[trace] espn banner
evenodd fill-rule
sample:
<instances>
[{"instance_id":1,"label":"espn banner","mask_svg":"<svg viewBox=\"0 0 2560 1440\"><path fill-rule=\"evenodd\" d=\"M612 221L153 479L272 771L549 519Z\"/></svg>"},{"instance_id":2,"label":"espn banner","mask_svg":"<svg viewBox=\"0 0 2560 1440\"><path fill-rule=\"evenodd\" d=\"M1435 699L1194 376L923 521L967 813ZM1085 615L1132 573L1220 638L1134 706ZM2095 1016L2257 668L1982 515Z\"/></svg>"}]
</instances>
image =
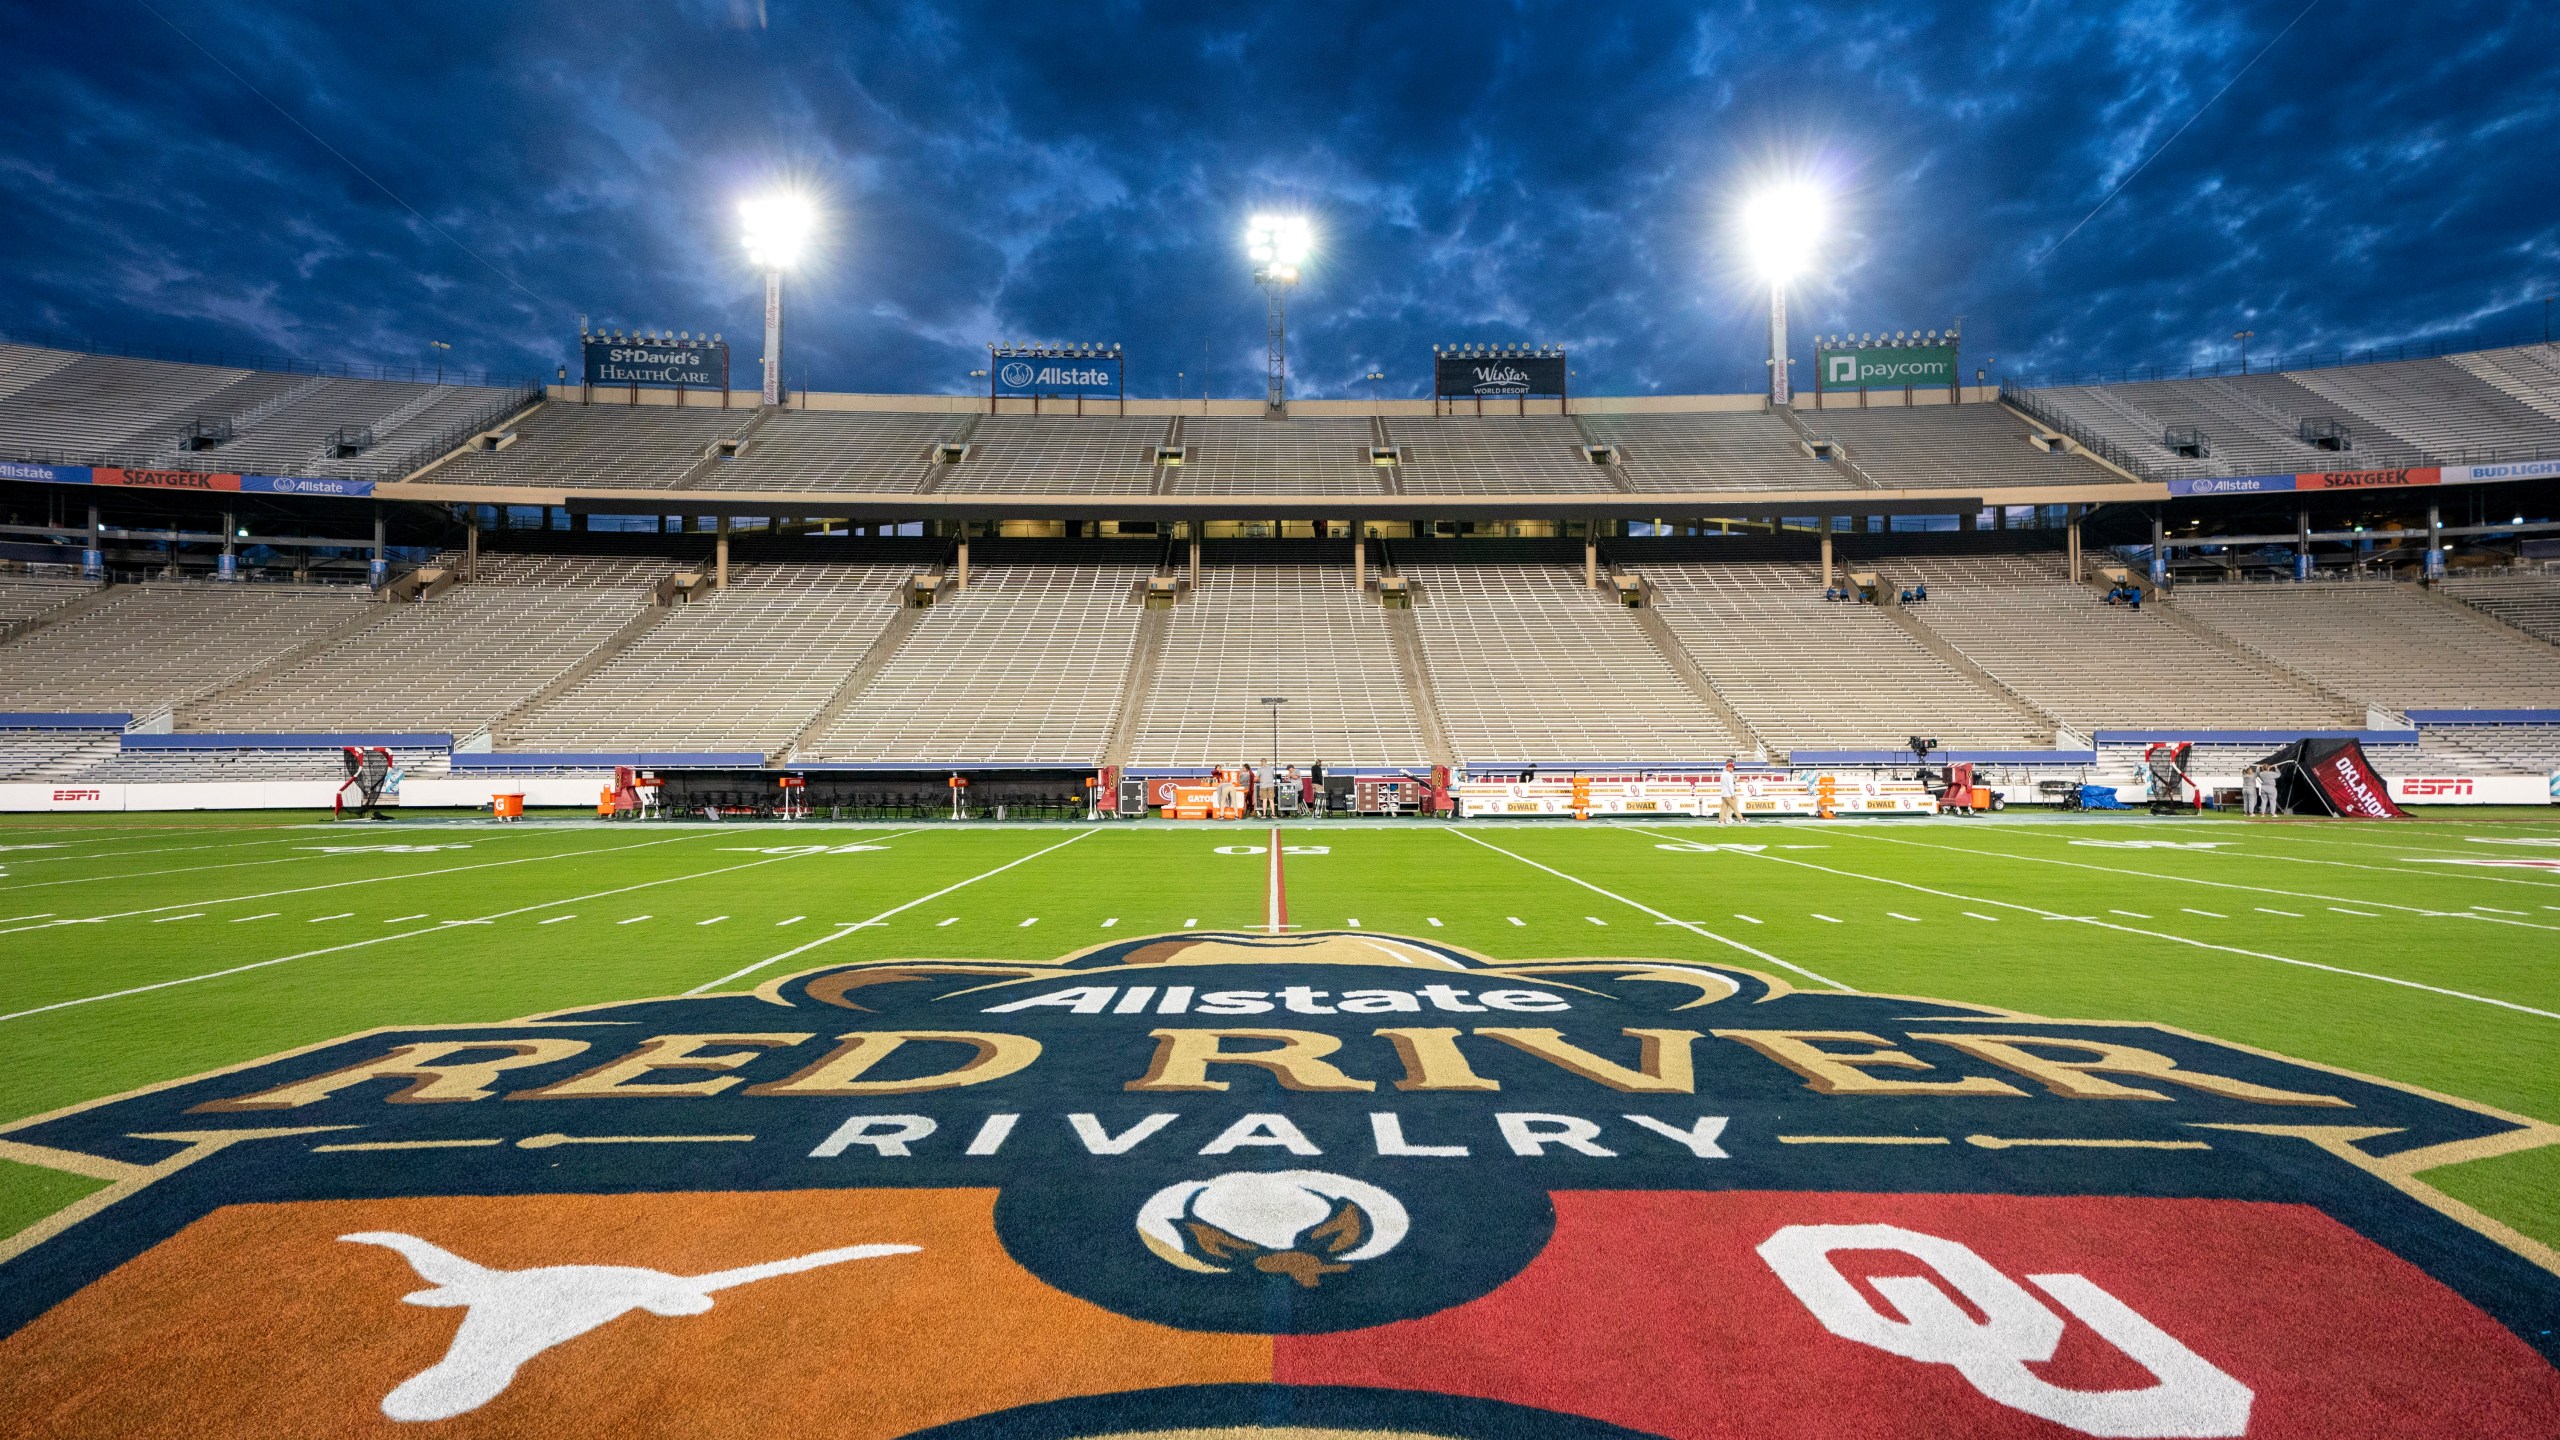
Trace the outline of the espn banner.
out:
<instances>
[{"instance_id":1,"label":"espn banner","mask_svg":"<svg viewBox=\"0 0 2560 1440\"><path fill-rule=\"evenodd\" d=\"M0 1155L106 1185L0 1243L0 1410L13 1436L199 1439L210 1436L823 1435L851 1440L1354 1434L1479 1439L2143 1436L2547 1440L2560 1405L2560 1281L2550 1251L2429 1188L2429 1167L2560 1143L2549 1123L2157 1025L2059 1020L1928 999L1812 989L1715 961L1564 957L1506 963L1418 936L1349 931L1140 935L1052 959L909 959L830 964L738 992L638 1001L509 1022L390 1026L22 1120L0 1130Z\"/></svg>"}]
</instances>

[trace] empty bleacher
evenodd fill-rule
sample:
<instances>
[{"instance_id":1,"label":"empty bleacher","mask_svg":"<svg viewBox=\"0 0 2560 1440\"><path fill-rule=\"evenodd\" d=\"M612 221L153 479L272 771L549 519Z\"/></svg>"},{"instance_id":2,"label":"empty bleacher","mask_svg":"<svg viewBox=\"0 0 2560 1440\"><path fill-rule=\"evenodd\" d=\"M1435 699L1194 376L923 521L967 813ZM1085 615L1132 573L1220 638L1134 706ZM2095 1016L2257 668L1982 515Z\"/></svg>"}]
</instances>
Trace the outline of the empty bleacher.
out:
<instances>
[{"instance_id":1,"label":"empty bleacher","mask_svg":"<svg viewBox=\"0 0 2560 1440\"><path fill-rule=\"evenodd\" d=\"M2346 582L2213 584L2184 587L2173 603L2249 650L2351 697L2391 708L2560 707L2560 649L2389 580Z\"/></svg>"},{"instance_id":2,"label":"empty bleacher","mask_svg":"<svg viewBox=\"0 0 2560 1440\"><path fill-rule=\"evenodd\" d=\"M1872 563L1890 587L1926 583L1931 598L1906 612L2008 688L2084 737L2098 727L2355 728L2364 722L2364 709L2225 645L2190 632L2156 605L2137 612L2102 604L2098 593L2063 578L2057 557L2030 554L1985 557L1886 554Z\"/></svg>"},{"instance_id":3,"label":"empty bleacher","mask_svg":"<svg viewBox=\"0 0 2560 1440\"><path fill-rule=\"evenodd\" d=\"M984 417L970 438L970 453L961 463L943 468L942 490L956 492L1143 494L1154 488L1155 450L1168 433L1169 421L1153 418L997 415Z\"/></svg>"},{"instance_id":4,"label":"empty bleacher","mask_svg":"<svg viewBox=\"0 0 2560 1440\"><path fill-rule=\"evenodd\" d=\"M402 473L451 445L464 428L491 422L527 402L528 390L354 379L187 364L0 345L0 450L16 458L136 467L376 478ZM190 448L200 421L228 423L233 436L203 448ZM330 442L342 432L370 432L370 443L342 456Z\"/></svg>"},{"instance_id":5,"label":"empty bleacher","mask_svg":"<svg viewBox=\"0 0 2560 1440\"><path fill-rule=\"evenodd\" d=\"M1391 441L1403 451L1399 471L1405 491L1412 494L1549 494L1584 491L1609 492L1617 489L1606 467L1594 463L1582 450L1586 442L1572 420L1563 416L1452 416L1414 417L1396 416L1384 422Z\"/></svg>"},{"instance_id":6,"label":"empty bleacher","mask_svg":"<svg viewBox=\"0 0 2560 1440\"><path fill-rule=\"evenodd\" d=\"M1179 438L1189 453L1174 477L1173 493L1274 494L1378 494L1383 489L1379 467L1372 464L1373 426L1367 419L1242 419L1230 417L1184 417Z\"/></svg>"},{"instance_id":7,"label":"empty bleacher","mask_svg":"<svg viewBox=\"0 0 2560 1440\"><path fill-rule=\"evenodd\" d=\"M4 636L23 623L88 594L98 588L95 582L70 577L0 574L0 636Z\"/></svg>"},{"instance_id":8,"label":"empty bleacher","mask_svg":"<svg viewBox=\"0 0 2560 1440\"><path fill-rule=\"evenodd\" d=\"M0 711L122 711L146 714L217 688L272 661L282 652L379 613L368 591L347 587L157 582L125 587L94 609L0 645Z\"/></svg>"},{"instance_id":9,"label":"empty bleacher","mask_svg":"<svg viewBox=\"0 0 2560 1440\"><path fill-rule=\"evenodd\" d=\"M803 411L774 411L758 424L740 455L714 464L692 483L703 490L911 492L920 488L927 476L933 447L961 436L972 416L940 413Z\"/></svg>"},{"instance_id":10,"label":"empty bleacher","mask_svg":"<svg viewBox=\"0 0 2560 1440\"><path fill-rule=\"evenodd\" d=\"M1262 698L1282 697L1276 732L1282 762L1300 764L1421 766L1429 754L1402 681L1387 623L1374 597L1352 587L1349 565L1241 564L1212 566L1172 616L1127 759L1137 765L1206 765L1271 759L1276 728Z\"/></svg>"},{"instance_id":11,"label":"empty bleacher","mask_svg":"<svg viewBox=\"0 0 2560 1440\"><path fill-rule=\"evenodd\" d=\"M1748 750L1688 686L1625 610L1583 586L1580 573L1558 565L1420 563L1399 568L1420 590L1415 609L1441 717L1460 758L1473 765L1601 763L1703 763Z\"/></svg>"},{"instance_id":12,"label":"empty bleacher","mask_svg":"<svg viewBox=\"0 0 2560 1440\"><path fill-rule=\"evenodd\" d=\"M1812 435L1838 440L1865 474L1888 489L1941 489L2106 483L2119 478L2083 457L2046 452L2031 443L2032 426L2017 413L1998 403L1857 409L1800 410L1797 415Z\"/></svg>"},{"instance_id":13,"label":"empty bleacher","mask_svg":"<svg viewBox=\"0 0 2560 1440\"><path fill-rule=\"evenodd\" d=\"M1899 749L1913 733L1932 736L1951 748L2043 749L2053 741L2053 731L1926 649L1878 607L1824 600L1818 566L1799 563L1651 563L1637 567L1652 586L1657 610L1726 700L1763 739L1784 749Z\"/></svg>"},{"instance_id":14,"label":"empty bleacher","mask_svg":"<svg viewBox=\"0 0 2560 1440\"><path fill-rule=\"evenodd\" d=\"M2560 644L2560 571L2516 571L2488 574L2454 574L2443 581L2444 592L2508 624L2553 644Z\"/></svg>"},{"instance_id":15,"label":"empty bleacher","mask_svg":"<svg viewBox=\"0 0 2560 1440\"><path fill-rule=\"evenodd\" d=\"M757 412L751 410L546 402L506 426L517 438L504 449L467 448L433 472L437 482L570 486L601 489L656 489L674 486L705 459L715 442L735 436Z\"/></svg>"},{"instance_id":16,"label":"empty bleacher","mask_svg":"<svg viewBox=\"0 0 2560 1440\"><path fill-rule=\"evenodd\" d=\"M1135 593L1151 566L1103 561L1094 563L991 563L974 571L966 592L946 591L869 683L802 752L809 759L927 767L963 763L1091 765L1097 761L1113 727L1142 611Z\"/></svg>"},{"instance_id":17,"label":"empty bleacher","mask_svg":"<svg viewBox=\"0 0 2560 1440\"><path fill-rule=\"evenodd\" d=\"M372 730L467 735L530 697L641 614L652 599L641 587L496 585L485 582L454 587L430 602L393 605L379 622L304 657L181 708L176 719L183 730L222 732Z\"/></svg>"},{"instance_id":18,"label":"empty bleacher","mask_svg":"<svg viewBox=\"0 0 2560 1440\"><path fill-rule=\"evenodd\" d=\"M533 752L664 751L776 753L827 702L896 613L898 585L915 572L905 565L741 565L728 589L683 605L627 649L562 693L500 727L496 737L502 749Z\"/></svg>"},{"instance_id":19,"label":"empty bleacher","mask_svg":"<svg viewBox=\"0 0 2560 1440\"><path fill-rule=\"evenodd\" d=\"M0 780L11 781L64 779L115 755L119 744L118 732L0 729Z\"/></svg>"},{"instance_id":20,"label":"empty bleacher","mask_svg":"<svg viewBox=\"0 0 2560 1440\"><path fill-rule=\"evenodd\" d=\"M1841 470L1806 453L1796 432L1777 416L1764 410L1688 413L1598 413L1582 417L1582 423L1595 440L1615 445L1620 452L1619 465L1637 491L1649 493L1700 490L1837 490L1851 483Z\"/></svg>"}]
</instances>

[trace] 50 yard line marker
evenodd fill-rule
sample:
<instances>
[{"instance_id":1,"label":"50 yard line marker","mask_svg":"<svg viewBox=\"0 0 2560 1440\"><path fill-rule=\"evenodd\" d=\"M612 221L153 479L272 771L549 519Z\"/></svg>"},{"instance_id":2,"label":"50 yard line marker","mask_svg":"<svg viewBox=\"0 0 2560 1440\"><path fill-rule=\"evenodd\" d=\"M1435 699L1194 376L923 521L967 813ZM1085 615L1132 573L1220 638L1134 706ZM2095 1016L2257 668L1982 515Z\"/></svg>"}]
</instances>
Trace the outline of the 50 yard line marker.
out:
<instances>
[{"instance_id":1,"label":"50 yard line marker","mask_svg":"<svg viewBox=\"0 0 2560 1440\"><path fill-rule=\"evenodd\" d=\"M1855 993L1852 988L1741 942L1708 930L1692 922L1682 920L1480 839L1461 828L1452 828L1447 833L1522 863L1651 916L1657 920L1680 928L1840 991Z\"/></svg>"},{"instance_id":2,"label":"50 yard line marker","mask_svg":"<svg viewBox=\"0 0 2560 1440\"><path fill-rule=\"evenodd\" d=\"M894 916L1084 840L1099 832L1083 831L1065 840L891 908L857 924L844 924L828 935L747 966L684 992L688 996L708 992L778 963L823 946L861 929L881 924Z\"/></svg>"}]
</instances>

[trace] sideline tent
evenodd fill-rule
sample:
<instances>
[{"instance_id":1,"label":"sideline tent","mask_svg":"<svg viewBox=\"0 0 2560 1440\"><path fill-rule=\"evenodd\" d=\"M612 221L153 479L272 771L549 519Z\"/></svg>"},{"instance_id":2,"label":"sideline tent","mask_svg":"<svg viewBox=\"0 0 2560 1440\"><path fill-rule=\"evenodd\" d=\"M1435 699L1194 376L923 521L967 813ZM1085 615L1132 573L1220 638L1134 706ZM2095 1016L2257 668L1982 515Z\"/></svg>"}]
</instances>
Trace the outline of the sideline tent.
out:
<instances>
[{"instance_id":1,"label":"sideline tent","mask_svg":"<svg viewBox=\"0 0 2560 1440\"><path fill-rule=\"evenodd\" d=\"M2257 763L2277 767L2277 812L2349 818L2410 818L2389 796L2387 783L2372 767L2356 738L2304 739L2285 746Z\"/></svg>"}]
</instances>

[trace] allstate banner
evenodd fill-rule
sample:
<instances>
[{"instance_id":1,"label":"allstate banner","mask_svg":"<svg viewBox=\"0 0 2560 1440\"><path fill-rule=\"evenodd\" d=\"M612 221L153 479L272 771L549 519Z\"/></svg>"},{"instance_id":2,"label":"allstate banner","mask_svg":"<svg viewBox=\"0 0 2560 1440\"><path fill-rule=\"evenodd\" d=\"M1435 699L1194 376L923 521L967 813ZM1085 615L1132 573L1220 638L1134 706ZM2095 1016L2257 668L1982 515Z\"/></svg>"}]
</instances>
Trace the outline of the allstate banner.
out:
<instances>
[{"instance_id":1,"label":"allstate banner","mask_svg":"<svg viewBox=\"0 0 2560 1440\"><path fill-rule=\"evenodd\" d=\"M848 1440L1090 1440L1101 1436L1354 1433L1466 1440L1918 1436L2549 1438L2560 1404L2560 1284L2543 1247L2431 1189L2430 1167L2560 1142L2546 1122L2158 1025L2067 1021L1930 999L1805 989L1736 964L1628 958L1493 959L1436 941L1369 930L1137 935L1063 956L822 963L747 991L636 1001L513 1021L391 1025L0 1126L0 1156L108 1185L0 1241L0 1407L13 1437L822 1435Z\"/></svg>"},{"instance_id":2,"label":"allstate banner","mask_svg":"<svg viewBox=\"0 0 2560 1440\"><path fill-rule=\"evenodd\" d=\"M1119 396L1122 392L1122 355L1114 353L1062 354L997 354L991 358L990 384L996 396L1015 398L1086 396Z\"/></svg>"},{"instance_id":3,"label":"allstate banner","mask_svg":"<svg viewBox=\"0 0 2560 1440\"><path fill-rule=\"evenodd\" d=\"M585 382L590 385L625 385L725 389L729 381L729 351L725 341L700 340L680 342L590 335L582 342Z\"/></svg>"}]
</instances>

